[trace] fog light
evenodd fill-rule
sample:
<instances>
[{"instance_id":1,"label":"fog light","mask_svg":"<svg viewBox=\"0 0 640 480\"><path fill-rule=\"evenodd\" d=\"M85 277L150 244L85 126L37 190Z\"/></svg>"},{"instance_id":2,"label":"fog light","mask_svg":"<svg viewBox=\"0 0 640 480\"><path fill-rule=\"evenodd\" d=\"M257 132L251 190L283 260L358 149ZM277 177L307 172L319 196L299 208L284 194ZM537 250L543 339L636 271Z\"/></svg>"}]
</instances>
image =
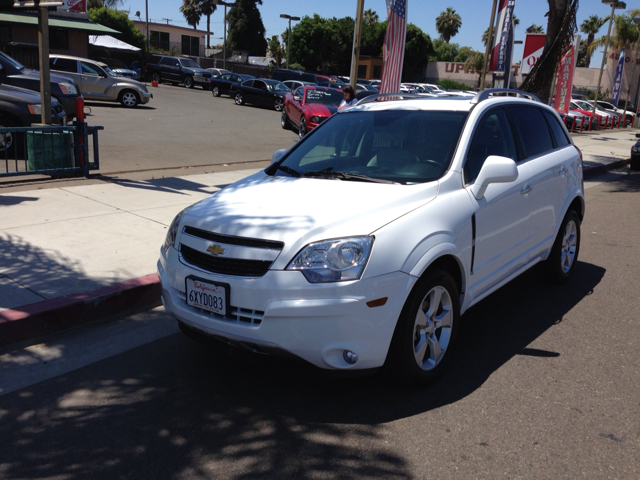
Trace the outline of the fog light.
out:
<instances>
[{"instance_id":1,"label":"fog light","mask_svg":"<svg viewBox=\"0 0 640 480\"><path fill-rule=\"evenodd\" d=\"M343 353L343 357L346 362L350 364L354 364L358 361L358 357L356 353L353 352L348 350L344 350Z\"/></svg>"}]
</instances>

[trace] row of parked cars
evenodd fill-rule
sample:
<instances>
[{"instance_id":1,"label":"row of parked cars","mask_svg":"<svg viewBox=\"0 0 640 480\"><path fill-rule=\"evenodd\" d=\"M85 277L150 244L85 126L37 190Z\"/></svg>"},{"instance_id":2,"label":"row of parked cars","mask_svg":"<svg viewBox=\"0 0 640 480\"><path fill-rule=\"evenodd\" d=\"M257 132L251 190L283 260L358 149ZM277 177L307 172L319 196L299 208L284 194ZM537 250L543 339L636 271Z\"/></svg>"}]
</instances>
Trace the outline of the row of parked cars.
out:
<instances>
[{"instance_id":1,"label":"row of parked cars","mask_svg":"<svg viewBox=\"0 0 640 480\"><path fill-rule=\"evenodd\" d=\"M572 99L570 102L569 112L563 116L566 124L568 128L579 128L583 129L591 127L592 128L605 128L605 126L611 127L612 123L615 126L622 123L626 126L632 125L635 115L632 109L625 110L617 107L609 102L599 100L596 105L595 116L593 112L594 101L579 99Z\"/></svg>"}]
</instances>

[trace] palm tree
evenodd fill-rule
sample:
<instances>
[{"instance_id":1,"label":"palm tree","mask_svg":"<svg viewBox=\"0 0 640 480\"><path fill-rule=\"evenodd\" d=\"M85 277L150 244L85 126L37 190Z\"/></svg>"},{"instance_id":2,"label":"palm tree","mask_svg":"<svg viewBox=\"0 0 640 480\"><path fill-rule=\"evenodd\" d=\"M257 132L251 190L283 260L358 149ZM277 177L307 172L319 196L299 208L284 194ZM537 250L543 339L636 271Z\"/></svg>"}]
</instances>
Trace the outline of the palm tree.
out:
<instances>
[{"instance_id":1,"label":"palm tree","mask_svg":"<svg viewBox=\"0 0 640 480\"><path fill-rule=\"evenodd\" d=\"M489 34L489 28L487 28L483 34L482 37L482 41L485 46L486 46ZM514 30L520 23L520 21L515 14L511 17L513 17L513 22Z\"/></svg>"},{"instance_id":2,"label":"palm tree","mask_svg":"<svg viewBox=\"0 0 640 480\"><path fill-rule=\"evenodd\" d=\"M200 0L198 5L200 13L207 17L207 32L211 31L210 30L210 18L212 14L216 11L217 5L214 0ZM210 35L207 35L207 48L210 48Z\"/></svg>"},{"instance_id":3,"label":"palm tree","mask_svg":"<svg viewBox=\"0 0 640 480\"><path fill-rule=\"evenodd\" d=\"M462 24L460 15L451 7L446 7L448 8L439 15L436 19L436 29L446 43L449 43L451 38L457 34Z\"/></svg>"},{"instance_id":4,"label":"palm tree","mask_svg":"<svg viewBox=\"0 0 640 480\"><path fill-rule=\"evenodd\" d=\"M601 18L597 15L592 15L587 19L585 19L582 23L580 27L580 32L587 34L586 44L587 51L585 63L588 68L591 58L591 54L589 50L590 45L593 43L595 36L599 31L601 27L605 24L609 17Z\"/></svg>"},{"instance_id":5,"label":"palm tree","mask_svg":"<svg viewBox=\"0 0 640 480\"><path fill-rule=\"evenodd\" d=\"M544 30L542 26L539 26L535 24L533 24L525 30L528 33L544 33Z\"/></svg>"},{"instance_id":6,"label":"palm tree","mask_svg":"<svg viewBox=\"0 0 640 480\"><path fill-rule=\"evenodd\" d=\"M478 73L479 77L478 78L478 87L480 84L480 82L484 65L484 61L485 55L480 52L472 51L468 57L464 64L465 70L473 70Z\"/></svg>"},{"instance_id":7,"label":"palm tree","mask_svg":"<svg viewBox=\"0 0 640 480\"><path fill-rule=\"evenodd\" d=\"M640 37L640 30L637 24L635 24L634 19L640 17L640 9L624 14L615 16L613 20L616 28L615 34L610 35L609 46L619 51L623 48L637 45ZM604 47L607 43L607 37L603 36L593 41L587 51L590 56L597 47Z\"/></svg>"},{"instance_id":8,"label":"palm tree","mask_svg":"<svg viewBox=\"0 0 640 480\"><path fill-rule=\"evenodd\" d=\"M198 25L201 18L201 13L199 7L198 0L183 0L183 5L179 9L183 14L189 25L196 29Z\"/></svg>"},{"instance_id":9,"label":"palm tree","mask_svg":"<svg viewBox=\"0 0 640 480\"><path fill-rule=\"evenodd\" d=\"M371 9L367 9L369 10L364 11L364 14L363 19L364 23L371 25L379 23L379 17L377 13Z\"/></svg>"}]
</instances>

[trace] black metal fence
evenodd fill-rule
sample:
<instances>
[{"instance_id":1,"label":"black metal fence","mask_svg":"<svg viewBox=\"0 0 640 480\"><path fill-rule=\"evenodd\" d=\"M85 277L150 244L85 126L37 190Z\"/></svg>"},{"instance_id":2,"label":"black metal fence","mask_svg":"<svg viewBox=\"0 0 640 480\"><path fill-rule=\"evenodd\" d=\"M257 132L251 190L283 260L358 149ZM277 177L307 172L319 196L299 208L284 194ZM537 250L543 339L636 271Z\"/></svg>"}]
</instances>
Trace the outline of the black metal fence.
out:
<instances>
[{"instance_id":1,"label":"black metal fence","mask_svg":"<svg viewBox=\"0 0 640 480\"><path fill-rule=\"evenodd\" d=\"M95 170L99 168L99 156L98 131L103 130L103 126L89 126L83 122L74 122L70 126L20 127L6 127L0 128L0 177L40 174L54 176L81 174L88 178L90 170Z\"/></svg>"}]
</instances>

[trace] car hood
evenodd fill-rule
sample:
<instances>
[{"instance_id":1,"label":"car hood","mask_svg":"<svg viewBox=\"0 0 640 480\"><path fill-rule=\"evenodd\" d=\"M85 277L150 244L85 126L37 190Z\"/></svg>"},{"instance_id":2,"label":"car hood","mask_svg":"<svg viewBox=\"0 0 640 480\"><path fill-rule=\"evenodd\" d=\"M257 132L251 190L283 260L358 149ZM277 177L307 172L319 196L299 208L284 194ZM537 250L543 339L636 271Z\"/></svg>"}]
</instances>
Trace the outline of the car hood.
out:
<instances>
[{"instance_id":1,"label":"car hood","mask_svg":"<svg viewBox=\"0 0 640 480\"><path fill-rule=\"evenodd\" d=\"M4 85L0 85L0 99L5 100L9 102L14 103L18 100L30 104L41 104L41 97L39 93L33 91L18 87L2 84Z\"/></svg>"},{"instance_id":2,"label":"car hood","mask_svg":"<svg viewBox=\"0 0 640 480\"><path fill-rule=\"evenodd\" d=\"M19 79L29 81L36 81L39 86L40 80L40 75L39 71L26 69L19 74L16 74L9 76L14 79ZM50 83L69 83L76 84L71 78L56 74L52 73L50 75Z\"/></svg>"},{"instance_id":3,"label":"car hood","mask_svg":"<svg viewBox=\"0 0 640 480\"><path fill-rule=\"evenodd\" d=\"M291 249L297 251L309 242L330 238L368 235L405 214L433 200L438 192L438 181L416 185L387 184L327 179L299 178L269 175L259 172L229 186L187 209L182 224L221 234L285 242L283 255Z\"/></svg>"},{"instance_id":4,"label":"car hood","mask_svg":"<svg viewBox=\"0 0 640 480\"><path fill-rule=\"evenodd\" d=\"M193 67L182 67L186 70L193 71L191 72L197 73L195 72L200 73L204 75L208 75L208 76L212 75L212 73L206 69Z\"/></svg>"},{"instance_id":5,"label":"car hood","mask_svg":"<svg viewBox=\"0 0 640 480\"><path fill-rule=\"evenodd\" d=\"M305 104L305 109L307 113L311 116L317 116L328 117L332 115L338 111L338 107L334 105L329 105L318 103L311 103L309 104Z\"/></svg>"}]
</instances>

